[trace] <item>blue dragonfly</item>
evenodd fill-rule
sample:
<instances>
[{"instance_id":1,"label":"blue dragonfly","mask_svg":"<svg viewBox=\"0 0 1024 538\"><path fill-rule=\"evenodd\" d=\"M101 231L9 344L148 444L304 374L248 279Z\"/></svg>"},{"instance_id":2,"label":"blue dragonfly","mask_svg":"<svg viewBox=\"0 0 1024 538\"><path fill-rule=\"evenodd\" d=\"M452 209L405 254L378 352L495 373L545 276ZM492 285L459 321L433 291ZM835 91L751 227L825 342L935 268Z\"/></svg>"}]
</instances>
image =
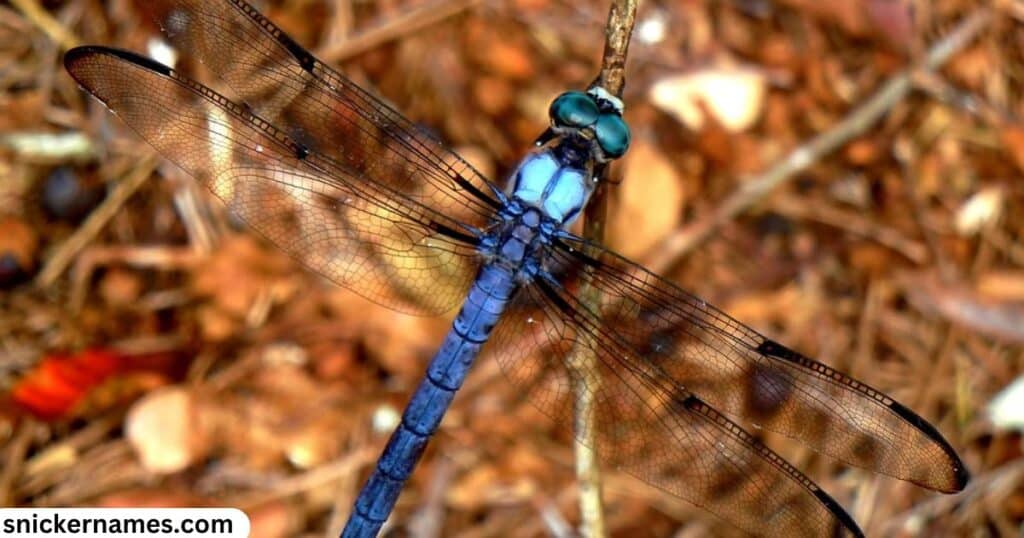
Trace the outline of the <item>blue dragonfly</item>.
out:
<instances>
[{"instance_id":1,"label":"blue dragonfly","mask_svg":"<svg viewBox=\"0 0 1024 538\"><path fill-rule=\"evenodd\" d=\"M576 432L580 439L592 439L599 460L699 506L751 533L781 536L863 536L856 523L828 493L745 430L740 423L792 437L837 460L943 492L960 491L969 474L952 447L931 424L885 394L767 338L664 279L567 229L580 215L608 163L625 154L630 140L620 101L600 88L562 93L550 106L550 124L502 188L398 113L310 54L251 6L240 0L158 0L144 3L174 45L201 60L236 96L232 100L160 63L128 51L90 45L68 51L63 62L74 79L156 149L211 190L242 221L310 269L378 303L412 314L438 314L463 304L354 505L342 537L376 536L478 354L487 343L509 380L541 410L564 427L572 427L573 388L583 374L601 381L586 387L595 406L594 432ZM564 359L573 348L583 348L595 358L582 373ZM578 296L583 281L600 291L600 305L585 305Z\"/></svg>"}]
</instances>

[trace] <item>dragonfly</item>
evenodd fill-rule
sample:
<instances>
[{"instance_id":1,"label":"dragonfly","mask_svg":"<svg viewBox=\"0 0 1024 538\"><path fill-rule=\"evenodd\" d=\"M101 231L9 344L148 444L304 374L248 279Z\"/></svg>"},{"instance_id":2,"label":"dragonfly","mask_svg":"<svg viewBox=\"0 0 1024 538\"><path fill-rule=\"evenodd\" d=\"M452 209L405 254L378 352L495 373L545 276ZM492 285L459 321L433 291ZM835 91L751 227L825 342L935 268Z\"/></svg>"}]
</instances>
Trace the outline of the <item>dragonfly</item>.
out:
<instances>
[{"instance_id":1,"label":"dragonfly","mask_svg":"<svg viewBox=\"0 0 1024 538\"><path fill-rule=\"evenodd\" d=\"M149 57L119 49L88 45L67 51L63 64L74 79L157 151L208 188L240 220L309 269L378 303L403 313L437 315L462 306L354 504L342 537L376 536L477 356L486 344L511 384L561 427L573 428L573 390L586 390L594 406L591 432L574 432L603 462L694 504L751 533L784 536L864 536L838 502L744 427L775 432L799 441L836 460L949 494L963 489L970 475L953 448L934 426L886 394L768 338L674 284L594 242L570 232L610 163L626 152L631 138L620 100L600 87L562 93L549 106L550 123L502 186L485 177L436 138L308 52L249 4L240 0L157 0L144 4L176 48L199 59L234 95L230 98ZM594 360L568 365L566 355L581 348ZM584 282L600 293L596 304L581 299ZM600 382L581 385L583 376Z\"/></svg>"}]
</instances>

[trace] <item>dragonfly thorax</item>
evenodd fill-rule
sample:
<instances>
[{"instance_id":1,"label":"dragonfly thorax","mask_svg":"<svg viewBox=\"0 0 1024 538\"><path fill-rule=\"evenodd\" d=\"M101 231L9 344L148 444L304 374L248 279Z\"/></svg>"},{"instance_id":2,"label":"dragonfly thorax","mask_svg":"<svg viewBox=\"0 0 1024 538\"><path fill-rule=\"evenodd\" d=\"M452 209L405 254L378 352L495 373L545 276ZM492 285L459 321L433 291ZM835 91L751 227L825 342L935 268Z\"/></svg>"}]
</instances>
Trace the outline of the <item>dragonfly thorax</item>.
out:
<instances>
[{"instance_id":1,"label":"dragonfly thorax","mask_svg":"<svg viewBox=\"0 0 1024 538\"><path fill-rule=\"evenodd\" d=\"M543 214L563 227L570 225L580 214L595 187L593 160L586 149L573 141L573 137L563 137L556 143L542 147L526 156L513 175L510 183L512 197L527 205L538 208Z\"/></svg>"}]
</instances>

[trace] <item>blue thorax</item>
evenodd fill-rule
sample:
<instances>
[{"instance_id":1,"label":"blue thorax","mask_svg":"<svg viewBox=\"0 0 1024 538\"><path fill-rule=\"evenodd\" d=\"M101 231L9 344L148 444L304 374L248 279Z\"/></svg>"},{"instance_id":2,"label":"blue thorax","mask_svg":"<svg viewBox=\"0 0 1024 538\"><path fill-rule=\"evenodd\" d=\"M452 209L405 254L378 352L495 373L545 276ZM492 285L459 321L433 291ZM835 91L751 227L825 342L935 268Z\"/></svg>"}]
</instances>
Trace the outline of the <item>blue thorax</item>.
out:
<instances>
[{"instance_id":1,"label":"blue thorax","mask_svg":"<svg viewBox=\"0 0 1024 538\"><path fill-rule=\"evenodd\" d=\"M512 183L512 196L522 202L540 209L544 215L564 226L568 226L578 217L594 189L593 168L588 162L573 162L568 160L558 146L542 148L529 154L523 160L513 176Z\"/></svg>"}]
</instances>

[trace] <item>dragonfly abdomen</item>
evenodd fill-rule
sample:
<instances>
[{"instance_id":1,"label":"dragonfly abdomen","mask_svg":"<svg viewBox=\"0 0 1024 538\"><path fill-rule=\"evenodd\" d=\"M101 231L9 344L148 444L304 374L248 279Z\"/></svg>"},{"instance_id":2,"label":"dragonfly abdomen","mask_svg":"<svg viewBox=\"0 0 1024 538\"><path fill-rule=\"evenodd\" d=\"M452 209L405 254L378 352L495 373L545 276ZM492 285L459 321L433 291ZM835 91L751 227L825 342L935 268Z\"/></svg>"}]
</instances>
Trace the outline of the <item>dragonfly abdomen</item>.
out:
<instances>
[{"instance_id":1,"label":"dragonfly abdomen","mask_svg":"<svg viewBox=\"0 0 1024 538\"><path fill-rule=\"evenodd\" d=\"M342 537L351 538L375 536L393 508L405 482L420 459L429 439L437 429L456 392L461 386L470 368L517 288L514 273L502 263L489 263L483 266L450 330L427 370L427 374L416 390L403 414L400 424L390 438L374 471L363 488L355 504L354 511L342 533Z\"/></svg>"}]
</instances>

